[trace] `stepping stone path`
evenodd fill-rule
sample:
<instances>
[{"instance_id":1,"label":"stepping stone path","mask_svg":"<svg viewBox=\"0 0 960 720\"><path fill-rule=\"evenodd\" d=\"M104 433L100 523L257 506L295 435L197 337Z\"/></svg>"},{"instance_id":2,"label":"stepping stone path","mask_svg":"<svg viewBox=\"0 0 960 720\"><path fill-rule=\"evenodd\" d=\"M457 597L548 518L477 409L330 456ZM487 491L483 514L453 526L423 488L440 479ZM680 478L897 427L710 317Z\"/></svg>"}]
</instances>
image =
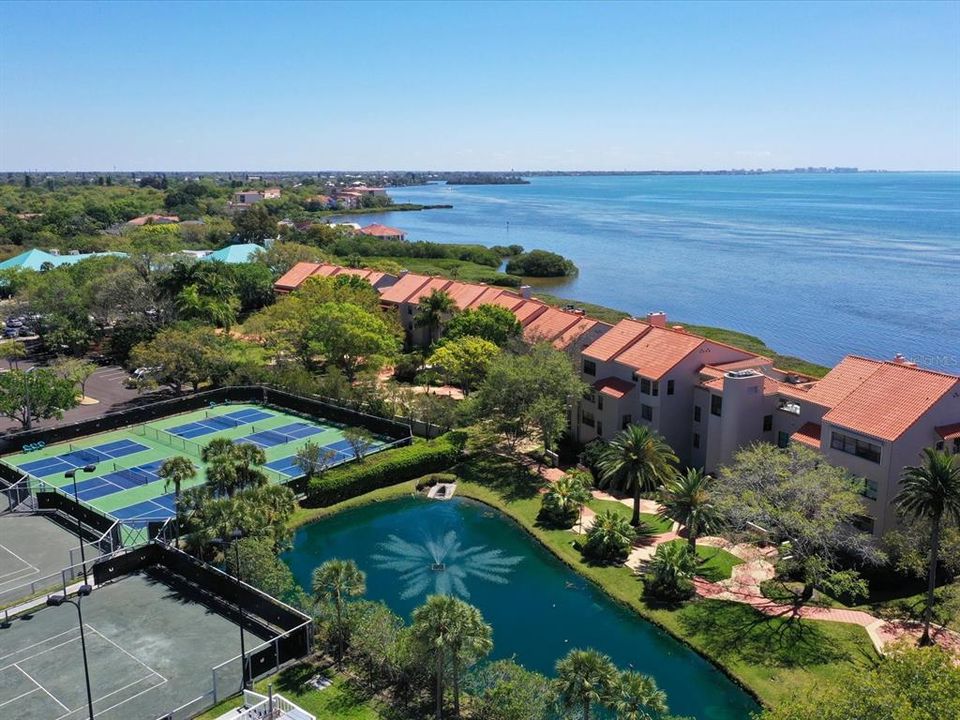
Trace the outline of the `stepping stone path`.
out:
<instances>
[{"instance_id":1,"label":"stepping stone path","mask_svg":"<svg viewBox=\"0 0 960 720\"><path fill-rule=\"evenodd\" d=\"M776 547L760 547L750 544L733 544L721 537L707 536L697 539L697 544L721 548L744 561L732 569L730 578L715 583L696 577L693 582L697 595L707 598L748 604L763 614L772 617L788 617L854 624L864 627L878 653L882 654L886 645L907 637L916 643L922 634L922 625L917 622L902 620L884 620L864 611L841 608L827 608L808 605L799 606L778 603L763 596L759 584L776 576L774 564L777 554ZM658 545L685 536L679 524L675 523L669 532L643 538L636 541L624 564L639 573L653 556ZM960 655L960 633L939 626L931 626L931 635L938 645ZM589 508L583 508L582 525L575 525L570 531L580 534L589 531L596 513ZM622 503L632 508L632 498L617 497L601 490L592 490L595 499ZM540 474L546 482L553 482L565 474L557 468L543 468ZM640 509L642 513L657 514L662 507L655 501L642 499Z\"/></svg>"}]
</instances>

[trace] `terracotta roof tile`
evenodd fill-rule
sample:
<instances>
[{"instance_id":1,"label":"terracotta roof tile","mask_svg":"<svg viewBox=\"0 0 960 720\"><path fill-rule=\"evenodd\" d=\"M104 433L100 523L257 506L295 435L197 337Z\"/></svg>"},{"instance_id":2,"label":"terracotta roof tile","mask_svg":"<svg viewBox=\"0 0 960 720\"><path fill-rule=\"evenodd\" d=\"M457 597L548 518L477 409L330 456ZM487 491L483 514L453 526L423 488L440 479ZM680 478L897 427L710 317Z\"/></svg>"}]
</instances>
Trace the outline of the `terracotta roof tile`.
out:
<instances>
[{"instance_id":1,"label":"terracotta roof tile","mask_svg":"<svg viewBox=\"0 0 960 720\"><path fill-rule=\"evenodd\" d=\"M537 301L525 300L518 306L511 309L520 323L524 327L534 319L548 310L549 306Z\"/></svg>"},{"instance_id":2,"label":"terracotta roof tile","mask_svg":"<svg viewBox=\"0 0 960 720\"><path fill-rule=\"evenodd\" d=\"M645 323L628 319L624 319L617 323L613 328L596 341L583 350L583 354L591 358L604 362L608 361L621 352L628 346L639 339L642 335L650 330L650 326Z\"/></svg>"},{"instance_id":3,"label":"terracotta roof tile","mask_svg":"<svg viewBox=\"0 0 960 720\"><path fill-rule=\"evenodd\" d=\"M615 357L615 361L632 368L640 374L653 380L658 380L682 360L702 345L705 340L701 337L667 329L653 327Z\"/></svg>"},{"instance_id":4,"label":"terracotta roof tile","mask_svg":"<svg viewBox=\"0 0 960 720\"><path fill-rule=\"evenodd\" d=\"M893 441L909 428L941 398L954 388L960 386L960 377L939 373L903 364L874 362L876 366L873 372L851 391L822 418L829 423L882 440Z\"/></svg>"},{"instance_id":5,"label":"terracotta roof tile","mask_svg":"<svg viewBox=\"0 0 960 720\"><path fill-rule=\"evenodd\" d=\"M847 356L803 395L806 399L829 408L836 406L881 366L882 362L856 356Z\"/></svg>"},{"instance_id":6,"label":"terracotta roof tile","mask_svg":"<svg viewBox=\"0 0 960 720\"><path fill-rule=\"evenodd\" d=\"M389 237L404 236L405 232L401 230L377 223L360 228L360 233L371 236L378 237Z\"/></svg>"},{"instance_id":7,"label":"terracotta roof tile","mask_svg":"<svg viewBox=\"0 0 960 720\"><path fill-rule=\"evenodd\" d=\"M635 387L635 383L630 382L616 377L609 377L598 380L593 384L593 388L606 395L619 399L626 395Z\"/></svg>"},{"instance_id":8,"label":"terracotta roof tile","mask_svg":"<svg viewBox=\"0 0 960 720\"><path fill-rule=\"evenodd\" d=\"M821 425L813 422L806 422L794 433L790 437L791 440L799 442L819 450L821 444Z\"/></svg>"},{"instance_id":9,"label":"terracotta roof tile","mask_svg":"<svg viewBox=\"0 0 960 720\"><path fill-rule=\"evenodd\" d=\"M553 340L553 345L559 349L565 349L582 337L586 333L600 326L604 326L605 323L586 317L581 317L575 325L569 327Z\"/></svg>"},{"instance_id":10,"label":"terracotta roof tile","mask_svg":"<svg viewBox=\"0 0 960 720\"><path fill-rule=\"evenodd\" d=\"M536 341L540 340L551 341L573 326L578 324L582 317L571 313L567 313L549 306L545 311L539 314L530 321L524 329L524 336L529 341Z\"/></svg>"},{"instance_id":11,"label":"terracotta roof tile","mask_svg":"<svg viewBox=\"0 0 960 720\"><path fill-rule=\"evenodd\" d=\"M458 282L454 281L446 290L454 300L458 308L462 310L467 308L489 289L483 285Z\"/></svg>"},{"instance_id":12,"label":"terracotta roof tile","mask_svg":"<svg viewBox=\"0 0 960 720\"><path fill-rule=\"evenodd\" d=\"M395 284L384 290L380 297L382 302L397 304L404 302L418 290L431 281L431 277L409 273L399 279Z\"/></svg>"},{"instance_id":13,"label":"terracotta roof tile","mask_svg":"<svg viewBox=\"0 0 960 720\"><path fill-rule=\"evenodd\" d=\"M292 290L297 288L305 280L316 272L321 266L315 263L300 262L295 265L276 281L274 287L279 290Z\"/></svg>"},{"instance_id":14,"label":"terracotta roof tile","mask_svg":"<svg viewBox=\"0 0 960 720\"><path fill-rule=\"evenodd\" d=\"M529 301L517 295L503 291L498 291L491 288L489 291L489 295L485 293L476 301L472 307L477 307L482 304L489 304L504 307L512 311Z\"/></svg>"},{"instance_id":15,"label":"terracotta roof tile","mask_svg":"<svg viewBox=\"0 0 960 720\"><path fill-rule=\"evenodd\" d=\"M936 432L945 440L951 440L960 438L960 422L942 426L935 427Z\"/></svg>"},{"instance_id":16,"label":"terracotta roof tile","mask_svg":"<svg viewBox=\"0 0 960 720\"><path fill-rule=\"evenodd\" d=\"M450 280L438 277L433 277L425 284L411 294L405 301L416 304L426 297L430 295L435 291L446 291L451 284Z\"/></svg>"}]
</instances>

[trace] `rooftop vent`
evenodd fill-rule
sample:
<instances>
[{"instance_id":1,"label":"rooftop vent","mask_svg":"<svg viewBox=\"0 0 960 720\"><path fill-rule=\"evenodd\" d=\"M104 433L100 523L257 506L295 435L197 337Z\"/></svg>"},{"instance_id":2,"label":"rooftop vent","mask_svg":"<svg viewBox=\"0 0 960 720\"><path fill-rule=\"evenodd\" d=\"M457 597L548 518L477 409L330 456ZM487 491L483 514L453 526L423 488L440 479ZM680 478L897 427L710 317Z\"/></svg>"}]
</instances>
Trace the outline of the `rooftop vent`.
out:
<instances>
[{"instance_id":1,"label":"rooftop vent","mask_svg":"<svg viewBox=\"0 0 960 720\"><path fill-rule=\"evenodd\" d=\"M647 313L647 321L652 327L665 328L667 324L667 316L665 312L661 311Z\"/></svg>"}]
</instances>

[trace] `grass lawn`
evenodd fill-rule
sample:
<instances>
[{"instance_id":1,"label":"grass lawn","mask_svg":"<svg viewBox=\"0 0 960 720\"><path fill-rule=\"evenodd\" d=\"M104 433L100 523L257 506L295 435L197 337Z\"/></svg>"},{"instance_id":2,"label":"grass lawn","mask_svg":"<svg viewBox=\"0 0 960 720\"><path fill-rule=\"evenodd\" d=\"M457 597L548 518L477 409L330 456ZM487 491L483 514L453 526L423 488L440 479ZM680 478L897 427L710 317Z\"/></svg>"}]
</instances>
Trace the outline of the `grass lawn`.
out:
<instances>
[{"instance_id":1,"label":"grass lawn","mask_svg":"<svg viewBox=\"0 0 960 720\"><path fill-rule=\"evenodd\" d=\"M612 510L628 519L632 519L633 512L632 507L616 501L600 500L595 498L586 503L588 507L598 514L607 510ZM645 513L641 513L640 518L644 530L650 534L661 534L669 531L672 527L672 521L661 518L657 515Z\"/></svg>"},{"instance_id":2,"label":"grass lawn","mask_svg":"<svg viewBox=\"0 0 960 720\"><path fill-rule=\"evenodd\" d=\"M545 529L536 522L540 507L537 479L511 461L497 457L471 458L456 469L460 479L458 494L480 500L500 509L514 519L566 564L601 587L613 598L664 628L725 668L764 702L771 705L796 692L801 692L850 665L865 666L876 661L877 656L864 629L860 626L765 616L746 605L721 601L698 600L675 606L666 606L643 597L641 580L627 567L595 567L585 562L569 531Z\"/></svg>"},{"instance_id":3,"label":"grass lawn","mask_svg":"<svg viewBox=\"0 0 960 720\"><path fill-rule=\"evenodd\" d=\"M377 720L381 716L373 705L353 691L345 682L342 676L333 677L333 685L323 690L316 690L306 685L306 681L318 671L316 667L309 664L295 666L278 674L263 679L255 684L255 690L265 695L272 683L275 693L279 693L305 710L316 716L318 720ZM242 698L238 696L217 705L199 716L196 720L214 720L224 713L242 705Z\"/></svg>"},{"instance_id":4,"label":"grass lawn","mask_svg":"<svg viewBox=\"0 0 960 720\"><path fill-rule=\"evenodd\" d=\"M744 561L723 549L709 546L697 545L696 553L700 562L697 575L711 582L716 582L730 578L733 567L744 562ZM687 544L686 538L669 541L674 544Z\"/></svg>"}]
</instances>

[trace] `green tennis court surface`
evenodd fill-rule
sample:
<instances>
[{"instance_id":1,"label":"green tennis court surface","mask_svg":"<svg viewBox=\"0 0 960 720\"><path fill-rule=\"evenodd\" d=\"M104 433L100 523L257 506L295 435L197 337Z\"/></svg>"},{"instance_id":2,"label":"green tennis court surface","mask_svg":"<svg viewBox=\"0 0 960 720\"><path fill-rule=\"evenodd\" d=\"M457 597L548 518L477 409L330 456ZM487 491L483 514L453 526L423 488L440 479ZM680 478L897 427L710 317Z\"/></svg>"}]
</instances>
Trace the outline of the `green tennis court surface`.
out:
<instances>
[{"instance_id":1,"label":"green tennis court surface","mask_svg":"<svg viewBox=\"0 0 960 720\"><path fill-rule=\"evenodd\" d=\"M103 586L82 600L84 626L94 710L97 720L152 720L211 691L212 667L240 654L239 627L230 620L174 586L141 573ZM78 618L74 607L67 605L56 608L45 608L29 616L13 620L8 627L0 628L0 717L21 720L81 720L88 717ZM267 638L247 633L248 648ZM236 684L239 688L239 661Z\"/></svg>"},{"instance_id":2,"label":"green tennis court surface","mask_svg":"<svg viewBox=\"0 0 960 720\"><path fill-rule=\"evenodd\" d=\"M164 461L177 455L192 459L199 472L197 478L181 487L185 489L205 483L205 467L200 458L201 448L215 438L228 438L237 442L254 444L264 449L268 461L264 469L272 482L281 483L302 475L294 460L298 450L310 441L334 453L334 465L355 459L341 427L288 414L275 408L246 404L226 404L169 417L148 423L49 446L29 452L6 456L3 462L73 497L73 481L65 477L66 472L77 470L76 497L84 504L133 528L145 527L149 522L164 521L174 515L174 494L157 473ZM386 447L386 439L377 439L369 453ZM91 473L81 469L91 465L96 467Z\"/></svg>"}]
</instances>

